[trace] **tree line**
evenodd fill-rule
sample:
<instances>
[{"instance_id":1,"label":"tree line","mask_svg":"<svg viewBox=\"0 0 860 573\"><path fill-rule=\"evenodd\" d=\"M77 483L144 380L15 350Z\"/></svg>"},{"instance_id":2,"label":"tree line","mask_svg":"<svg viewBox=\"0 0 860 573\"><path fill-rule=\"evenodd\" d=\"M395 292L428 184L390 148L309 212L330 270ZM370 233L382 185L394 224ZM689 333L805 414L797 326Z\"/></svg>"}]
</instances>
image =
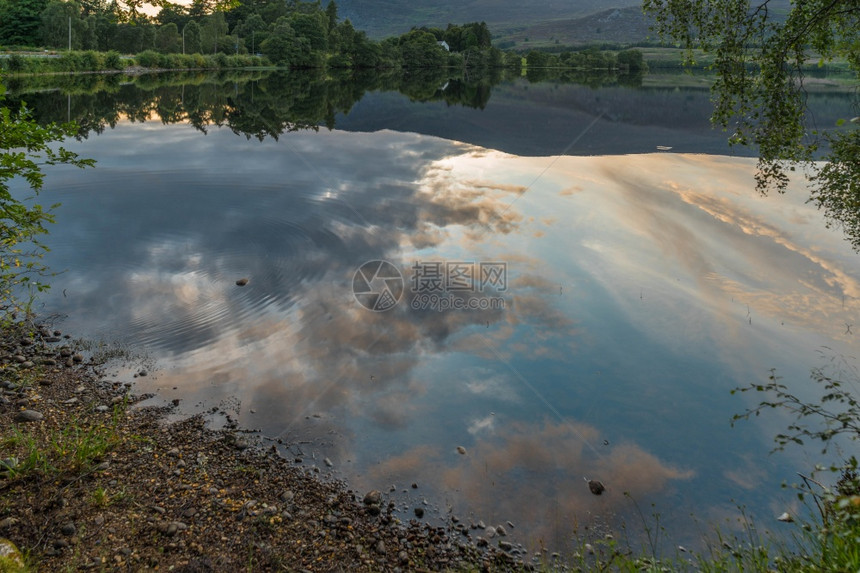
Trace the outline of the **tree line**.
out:
<instances>
[{"instance_id":1,"label":"tree line","mask_svg":"<svg viewBox=\"0 0 860 573\"><path fill-rule=\"evenodd\" d=\"M501 52L492 47L490 33L485 23L451 24L444 30L416 30L378 42L368 38L365 32L356 30L350 21L339 19L336 1L331 0L324 8L320 2L245 0L217 3L210 0L195 0L189 7L165 1L153 18L140 11L140 1L76 0L0 0L0 45L38 47L133 54L149 51L164 54L262 54L277 66L296 68L332 67L337 68L431 67L455 65L498 65L502 59Z\"/></svg>"},{"instance_id":2,"label":"tree line","mask_svg":"<svg viewBox=\"0 0 860 573\"><path fill-rule=\"evenodd\" d=\"M504 52L493 45L490 31L484 22L415 28L399 36L376 41L354 27L350 21L339 19L337 2L288 0L275 2L268 0L196 0L189 6L158 0L160 9L154 17L140 11L143 0L0 0L0 45L22 47L41 47L88 52L114 53L111 69L116 68L118 54L149 54L144 61L165 63L162 67L187 67L193 60L156 57L199 54L214 57L220 55L259 55L278 67L363 69L452 67L466 69L506 68L510 69L563 67L638 71L645 68L639 51L612 52L592 50L581 57L579 52L555 55L533 52L526 59L518 52ZM4 67L12 71L36 71L19 59ZM79 71L84 68L72 67L68 71Z\"/></svg>"}]
</instances>

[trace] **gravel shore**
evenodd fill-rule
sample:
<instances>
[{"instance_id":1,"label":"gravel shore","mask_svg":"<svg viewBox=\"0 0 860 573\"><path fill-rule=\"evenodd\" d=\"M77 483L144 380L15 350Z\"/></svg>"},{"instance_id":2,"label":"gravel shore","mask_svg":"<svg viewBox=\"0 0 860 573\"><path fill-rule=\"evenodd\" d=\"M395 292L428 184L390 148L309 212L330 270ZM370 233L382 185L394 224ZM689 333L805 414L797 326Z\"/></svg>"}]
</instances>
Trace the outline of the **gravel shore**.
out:
<instances>
[{"instance_id":1,"label":"gravel shore","mask_svg":"<svg viewBox=\"0 0 860 573\"><path fill-rule=\"evenodd\" d=\"M137 396L132 385L105 378L98 366L59 331L22 322L0 333L0 428L0 537L10 540L23 554L29 571L91 570L220 571L500 571L533 569L522 563L505 540L480 541L463 523L439 528L416 518L404 522L393 513L395 503L379 492L353 492L345 484L322 481L317 475L249 439L234 424L215 431L199 416L168 423L171 407L141 407L147 396Z\"/></svg>"}]
</instances>

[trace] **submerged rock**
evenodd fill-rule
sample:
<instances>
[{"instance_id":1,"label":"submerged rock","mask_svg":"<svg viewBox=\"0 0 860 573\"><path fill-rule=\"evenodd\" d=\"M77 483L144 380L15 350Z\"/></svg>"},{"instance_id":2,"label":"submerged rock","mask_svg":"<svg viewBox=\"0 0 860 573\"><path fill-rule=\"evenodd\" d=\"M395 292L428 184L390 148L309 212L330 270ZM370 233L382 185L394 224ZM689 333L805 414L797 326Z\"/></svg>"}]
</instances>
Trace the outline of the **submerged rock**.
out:
<instances>
[{"instance_id":1,"label":"submerged rock","mask_svg":"<svg viewBox=\"0 0 860 573\"><path fill-rule=\"evenodd\" d=\"M590 491L595 495L600 495L604 492L606 488L600 481L596 480L587 480L588 486Z\"/></svg>"},{"instance_id":2,"label":"submerged rock","mask_svg":"<svg viewBox=\"0 0 860 573\"><path fill-rule=\"evenodd\" d=\"M249 279L244 277L239 279L234 283L238 286L245 286L249 283Z\"/></svg>"}]
</instances>

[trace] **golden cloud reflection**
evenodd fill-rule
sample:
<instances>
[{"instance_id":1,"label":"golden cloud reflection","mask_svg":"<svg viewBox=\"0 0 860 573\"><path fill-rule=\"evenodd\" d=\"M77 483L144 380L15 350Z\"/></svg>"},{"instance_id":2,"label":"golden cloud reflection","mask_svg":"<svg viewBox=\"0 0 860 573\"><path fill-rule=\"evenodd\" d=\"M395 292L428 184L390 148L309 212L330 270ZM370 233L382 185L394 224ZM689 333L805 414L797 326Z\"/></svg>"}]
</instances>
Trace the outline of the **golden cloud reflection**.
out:
<instances>
[{"instance_id":1,"label":"golden cloud reflection","mask_svg":"<svg viewBox=\"0 0 860 573\"><path fill-rule=\"evenodd\" d=\"M663 462L637 445L629 443L595 449L589 442L596 442L600 432L595 428L579 423L530 422L516 421L504 424L489 432L476 432L476 440L462 456L452 444L448 447L420 445L383 461L360 479L366 485L420 481L445 500L453 514L492 524L515 521L517 526L528 532L525 540L531 547L571 538L575 523L586 524L593 517L611 518L618 512L627 511L630 502L623 493L627 492L636 500L665 489L673 480L689 480L695 473ZM592 494L583 478L600 479L608 490L599 497Z\"/></svg>"}]
</instances>

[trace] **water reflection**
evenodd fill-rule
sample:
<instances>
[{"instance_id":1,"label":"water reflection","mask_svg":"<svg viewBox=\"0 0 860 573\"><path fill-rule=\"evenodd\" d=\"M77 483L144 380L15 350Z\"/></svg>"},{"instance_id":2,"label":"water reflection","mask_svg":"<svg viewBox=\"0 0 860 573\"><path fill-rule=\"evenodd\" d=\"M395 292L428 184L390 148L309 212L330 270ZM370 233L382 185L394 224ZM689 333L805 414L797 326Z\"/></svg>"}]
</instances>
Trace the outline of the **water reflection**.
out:
<instances>
[{"instance_id":1,"label":"water reflection","mask_svg":"<svg viewBox=\"0 0 860 573\"><path fill-rule=\"evenodd\" d=\"M860 319L857 257L803 200L800 182L788 197L762 198L752 194L752 160L698 155L663 154L601 157L520 157L456 142L406 133L297 132L281 139L236 137L233 128L210 127L205 138L192 125L118 122L117 128L75 145L75 150L98 160L98 169L83 172L59 167L48 178L45 201L63 201L51 237L50 267L68 270L56 278L44 311L68 314L67 329L94 337L115 337L145 346L160 363L154 377L138 379L139 389L156 391L165 400L180 398L187 413L219 405L236 413L242 423L291 444L285 456L334 461L334 473L366 489L420 483L400 498L494 523L513 521L522 542L564 548L576 524L629 518L628 491L641 504L656 503L676 541L693 534L686 520L691 507L704 518L730 513L738 501L767 522L788 504L775 486L805 460L765 458L775 421L734 431L727 422L745 404L727 390L765 377L771 367L802 384L821 344L848 354L857 345L842 325ZM359 265L374 258L392 261L407 275L414 261L506 261L509 275L504 310L431 312L399 305L387 313L369 313L352 298L352 276ZM608 491L598 498L589 493L583 477L604 481ZM247 287L235 286L238 277L250 277Z\"/></svg>"}]
</instances>

